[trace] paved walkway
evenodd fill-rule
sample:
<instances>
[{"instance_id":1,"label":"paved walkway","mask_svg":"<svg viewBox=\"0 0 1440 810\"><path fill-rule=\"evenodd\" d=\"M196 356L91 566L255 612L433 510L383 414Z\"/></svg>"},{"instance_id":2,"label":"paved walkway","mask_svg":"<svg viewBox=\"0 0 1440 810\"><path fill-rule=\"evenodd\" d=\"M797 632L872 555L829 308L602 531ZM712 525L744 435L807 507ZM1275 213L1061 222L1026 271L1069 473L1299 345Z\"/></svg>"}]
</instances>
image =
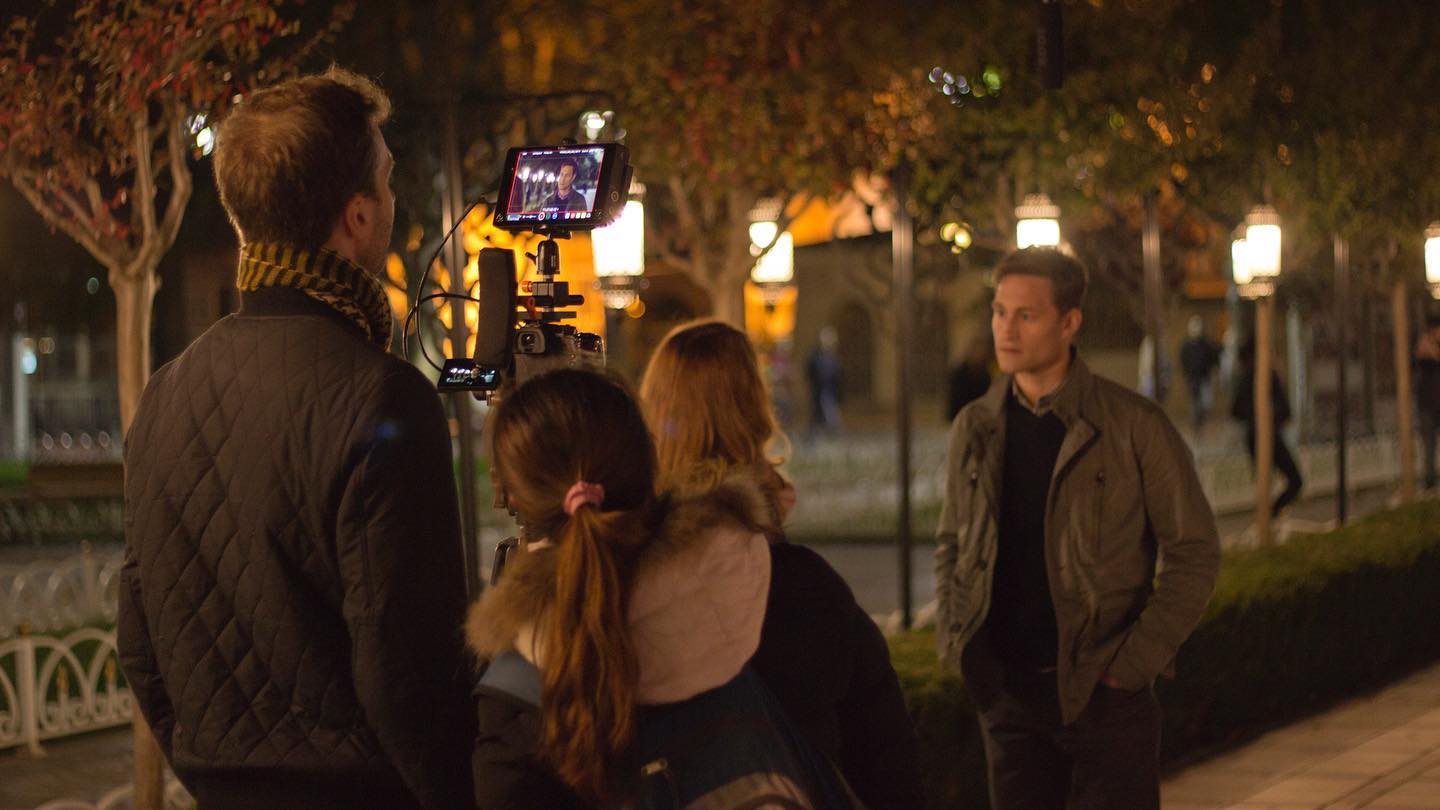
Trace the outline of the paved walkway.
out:
<instances>
[{"instance_id":1,"label":"paved walkway","mask_svg":"<svg viewBox=\"0 0 1440 810\"><path fill-rule=\"evenodd\" d=\"M44 743L45 755L34 759L18 749L0 752L0 809L11 810L34 808L49 801L63 798L95 803L111 790L129 782L133 772L130 726Z\"/></svg>"},{"instance_id":2,"label":"paved walkway","mask_svg":"<svg viewBox=\"0 0 1440 810\"><path fill-rule=\"evenodd\" d=\"M1298 810L1354 808L1437 810L1440 806L1440 667L1439 663L1370 696L1354 699L1319 715L1270 732L1251 743L1191 767L1167 779L1162 788L1163 810ZM130 755L129 728L48 744L46 758L33 759L0 752L0 809L21 810L63 797L92 801L129 779Z\"/></svg>"},{"instance_id":3,"label":"paved walkway","mask_svg":"<svg viewBox=\"0 0 1440 810\"><path fill-rule=\"evenodd\" d=\"M1434 665L1375 694L1351 700L1327 712L1271 732L1249 744L1186 769L1167 780L1162 787L1163 810L1199 810L1203 808L1229 808L1233 810L1271 810L1309 808L1440 808L1440 665Z\"/></svg>"}]
</instances>

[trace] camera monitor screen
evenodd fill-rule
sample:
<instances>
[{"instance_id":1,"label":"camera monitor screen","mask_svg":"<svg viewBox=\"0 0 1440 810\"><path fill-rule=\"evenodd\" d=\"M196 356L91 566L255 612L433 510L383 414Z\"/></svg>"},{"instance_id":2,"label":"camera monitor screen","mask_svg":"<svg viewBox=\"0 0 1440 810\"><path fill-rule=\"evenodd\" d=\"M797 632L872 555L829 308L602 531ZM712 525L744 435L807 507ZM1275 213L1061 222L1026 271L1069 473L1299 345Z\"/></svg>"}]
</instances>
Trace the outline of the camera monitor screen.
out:
<instances>
[{"instance_id":1,"label":"camera monitor screen","mask_svg":"<svg viewBox=\"0 0 1440 810\"><path fill-rule=\"evenodd\" d=\"M621 144L597 144L520 147L508 152L495 215L495 225L510 230L546 229L557 230L585 230L605 224L623 208L628 180L627 151Z\"/></svg>"},{"instance_id":2,"label":"camera monitor screen","mask_svg":"<svg viewBox=\"0 0 1440 810\"><path fill-rule=\"evenodd\" d=\"M465 358L445 359L440 377L437 383L437 388L442 391L471 390L489 391L498 387L500 376L500 369L482 365L473 360Z\"/></svg>"}]
</instances>

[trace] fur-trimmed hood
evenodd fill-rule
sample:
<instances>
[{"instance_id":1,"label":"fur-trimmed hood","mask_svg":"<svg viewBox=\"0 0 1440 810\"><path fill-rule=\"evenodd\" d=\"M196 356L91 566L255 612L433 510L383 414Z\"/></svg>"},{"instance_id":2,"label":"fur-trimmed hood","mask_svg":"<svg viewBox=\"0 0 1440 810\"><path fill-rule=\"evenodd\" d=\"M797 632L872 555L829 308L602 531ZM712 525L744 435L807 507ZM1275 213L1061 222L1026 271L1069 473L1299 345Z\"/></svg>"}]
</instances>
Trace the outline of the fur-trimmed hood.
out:
<instances>
[{"instance_id":1,"label":"fur-trimmed hood","mask_svg":"<svg viewBox=\"0 0 1440 810\"><path fill-rule=\"evenodd\" d=\"M759 485L748 475L734 474L709 491L675 493L655 540L644 551L636 572L628 609L629 625L640 669L638 701L647 704L675 703L724 684L737 674L758 648L770 579L770 553L764 532L769 511ZM555 562L552 548L522 549L509 560L501 581L471 607L466 626L467 645L479 658L490 658L513 648L535 659L534 620L553 596Z\"/></svg>"}]
</instances>

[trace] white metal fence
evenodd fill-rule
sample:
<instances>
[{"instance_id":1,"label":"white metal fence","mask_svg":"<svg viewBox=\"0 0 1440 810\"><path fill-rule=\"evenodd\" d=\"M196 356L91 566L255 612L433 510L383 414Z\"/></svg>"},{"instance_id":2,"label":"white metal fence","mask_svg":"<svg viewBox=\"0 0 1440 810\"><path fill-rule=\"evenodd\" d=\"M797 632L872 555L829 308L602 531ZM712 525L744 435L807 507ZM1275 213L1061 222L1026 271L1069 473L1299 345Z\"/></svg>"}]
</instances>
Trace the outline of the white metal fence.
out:
<instances>
[{"instance_id":1,"label":"white metal fence","mask_svg":"<svg viewBox=\"0 0 1440 810\"><path fill-rule=\"evenodd\" d=\"M87 548L81 553L58 561L48 560L16 565L0 565L0 640L15 637L22 626L34 633L57 633L82 626L113 625L116 618L120 569L123 559L122 551L95 552Z\"/></svg>"},{"instance_id":2,"label":"white metal fence","mask_svg":"<svg viewBox=\"0 0 1440 810\"><path fill-rule=\"evenodd\" d=\"M792 531L812 535L883 534L894 529L898 497L896 451L892 437L869 437L856 441L848 440L807 449L788 466L800 496L788 524ZM1255 494L1252 462L1238 441L1209 451L1197 460L1197 471L1205 492L1216 514L1232 514L1253 508ZM932 524L938 515L943 494L947 444L945 436L934 431L917 434L912 451L911 503L917 526ZM1351 439L1347 446L1347 487L1352 490L1397 482L1401 468L1399 443L1393 434ZM1336 446L1333 441L1299 446L1294 454L1305 478L1304 497L1335 494L1337 481ZM1281 486L1278 472L1271 478L1275 487ZM1414 455L1418 466L1422 455L1418 452Z\"/></svg>"},{"instance_id":3,"label":"white metal fence","mask_svg":"<svg viewBox=\"0 0 1440 810\"><path fill-rule=\"evenodd\" d=\"M1254 508L1255 488L1252 465L1243 448L1237 452L1197 464L1202 484L1216 513L1232 513ZM1400 443L1394 435L1381 435L1372 437L1350 439L1347 443L1347 489L1351 490L1390 483L1398 480L1401 468ZM1333 441L1303 445L1295 449L1294 456L1305 480L1304 493L1305 497L1335 494L1337 487L1337 445ZM1281 475L1277 471L1272 477L1272 484L1279 488ZM1418 450L1415 456L1417 467L1422 455Z\"/></svg>"},{"instance_id":4,"label":"white metal fence","mask_svg":"<svg viewBox=\"0 0 1440 810\"><path fill-rule=\"evenodd\" d=\"M130 723L134 700L119 671L115 632L85 627L63 637L23 634L0 643L0 750L24 745L33 754L41 754L41 741Z\"/></svg>"}]
</instances>

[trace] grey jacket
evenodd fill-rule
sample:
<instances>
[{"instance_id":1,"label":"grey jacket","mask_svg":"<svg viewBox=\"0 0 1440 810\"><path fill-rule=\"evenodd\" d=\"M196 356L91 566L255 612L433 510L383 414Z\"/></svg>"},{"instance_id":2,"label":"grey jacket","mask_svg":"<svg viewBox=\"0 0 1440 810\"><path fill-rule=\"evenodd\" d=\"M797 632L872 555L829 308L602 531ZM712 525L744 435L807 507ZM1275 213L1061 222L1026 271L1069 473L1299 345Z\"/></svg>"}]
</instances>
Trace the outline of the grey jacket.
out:
<instances>
[{"instance_id":1,"label":"grey jacket","mask_svg":"<svg viewBox=\"0 0 1440 810\"><path fill-rule=\"evenodd\" d=\"M1161 409L1135 392L1092 374L1076 355L1068 379L1055 396L1052 408L1067 428L1046 501L1045 540L1046 569L1058 627L1057 673L1062 721L1073 722L1087 704L1097 681L1107 670L1126 689L1142 689L1170 668L1177 650L1197 624L1214 587L1220 559L1216 522L1197 478L1190 451ZM964 675L971 694L983 709L1003 683L994 656L981 654L978 633L988 614L996 554L1005 435L1004 405L1013 378L1002 375L983 397L959 412L950 432L945 495L937 533L936 576L938 602L937 639L941 660Z\"/></svg>"}]
</instances>

